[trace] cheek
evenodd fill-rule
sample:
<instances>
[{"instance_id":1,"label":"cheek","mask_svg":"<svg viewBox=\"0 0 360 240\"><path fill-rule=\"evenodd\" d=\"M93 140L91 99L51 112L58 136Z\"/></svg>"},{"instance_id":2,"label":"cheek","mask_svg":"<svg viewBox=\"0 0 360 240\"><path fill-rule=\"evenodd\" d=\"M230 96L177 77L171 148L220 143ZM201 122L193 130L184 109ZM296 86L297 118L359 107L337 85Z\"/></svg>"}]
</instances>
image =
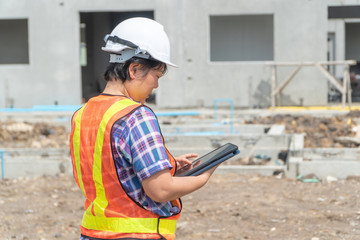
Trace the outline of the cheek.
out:
<instances>
[{"instance_id":1,"label":"cheek","mask_svg":"<svg viewBox=\"0 0 360 240\"><path fill-rule=\"evenodd\" d=\"M158 79L157 78L153 78L151 82L149 84L150 87L153 88L157 88L158 86Z\"/></svg>"}]
</instances>

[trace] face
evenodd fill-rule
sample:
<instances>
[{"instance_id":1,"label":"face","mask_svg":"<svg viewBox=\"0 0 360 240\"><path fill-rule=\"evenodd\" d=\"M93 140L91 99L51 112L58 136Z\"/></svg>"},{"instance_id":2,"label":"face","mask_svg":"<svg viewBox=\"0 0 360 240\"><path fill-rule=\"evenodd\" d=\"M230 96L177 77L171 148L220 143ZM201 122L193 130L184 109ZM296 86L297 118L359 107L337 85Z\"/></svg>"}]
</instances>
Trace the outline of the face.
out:
<instances>
[{"instance_id":1,"label":"face","mask_svg":"<svg viewBox=\"0 0 360 240\"><path fill-rule=\"evenodd\" d=\"M126 90L129 92L130 96L133 100L141 102L142 104L146 102L144 101L149 97L153 90L157 88L158 86L158 82L159 78L163 76L163 68L157 69L150 69L147 73L139 68L133 73L134 78L130 80L129 85L132 85Z\"/></svg>"}]
</instances>

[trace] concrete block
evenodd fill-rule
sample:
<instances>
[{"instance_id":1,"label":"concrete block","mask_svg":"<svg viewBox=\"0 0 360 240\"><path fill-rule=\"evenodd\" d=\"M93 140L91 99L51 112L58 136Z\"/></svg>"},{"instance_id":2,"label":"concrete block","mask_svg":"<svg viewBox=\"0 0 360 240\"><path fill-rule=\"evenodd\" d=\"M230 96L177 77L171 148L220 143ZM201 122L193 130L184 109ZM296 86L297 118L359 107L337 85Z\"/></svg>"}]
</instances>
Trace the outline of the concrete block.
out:
<instances>
[{"instance_id":1,"label":"concrete block","mask_svg":"<svg viewBox=\"0 0 360 240\"><path fill-rule=\"evenodd\" d=\"M302 157L303 153L304 145L304 134L293 134L291 137L291 141L289 146L289 150L290 156L298 157Z\"/></svg>"},{"instance_id":2,"label":"concrete block","mask_svg":"<svg viewBox=\"0 0 360 240\"><path fill-rule=\"evenodd\" d=\"M335 177L340 179L344 179L348 176L353 175L360 175L360 161L302 161L298 167L299 175L306 175L312 173L321 179L325 178L329 176Z\"/></svg>"},{"instance_id":3,"label":"concrete block","mask_svg":"<svg viewBox=\"0 0 360 240\"><path fill-rule=\"evenodd\" d=\"M272 125L270 129L267 134L270 135L281 135L285 133L285 126L283 125Z\"/></svg>"},{"instance_id":4,"label":"concrete block","mask_svg":"<svg viewBox=\"0 0 360 240\"><path fill-rule=\"evenodd\" d=\"M289 147L289 150L292 151L299 151L304 149L304 134L293 134L291 137L291 143Z\"/></svg>"},{"instance_id":5,"label":"concrete block","mask_svg":"<svg viewBox=\"0 0 360 240\"><path fill-rule=\"evenodd\" d=\"M179 134L177 135L187 134L198 135L201 133L208 133L229 134L233 133L238 134L254 134L259 135L264 134L265 130L268 127L265 125L246 125L242 124L240 125L232 124L234 125L229 124L215 123L211 124L211 123L206 124L202 123L194 124L187 124L186 122L182 124L167 125L161 126L161 130L165 136L168 135Z\"/></svg>"},{"instance_id":6,"label":"concrete block","mask_svg":"<svg viewBox=\"0 0 360 240\"><path fill-rule=\"evenodd\" d=\"M259 139L256 143L256 144L255 148L260 149L267 148L284 149L284 150L288 149L291 136L289 135L264 135L259 138Z\"/></svg>"},{"instance_id":7,"label":"concrete block","mask_svg":"<svg viewBox=\"0 0 360 240\"><path fill-rule=\"evenodd\" d=\"M216 169L215 173L218 174L234 173L243 174L258 174L266 176L270 176L274 174L275 171L285 171L285 166L235 166L221 165Z\"/></svg>"},{"instance_id":8,"label":"concrete block","mask_svg":"<svg viewBox=\"0 0 360 240\"><path fill-rule=\"evenodd\" d=\"M240 147L247 145L252 141L257 141L260 136L244 136L225 134L223 135L182 135L164 136L166 145L170 149L177 148L181 147L185 149L198 148L212 149L220 146L226 143L230 142L239 146Z\"/></svg>"},{"instance_id":9,"label":"concrete block","mask_svg":"<svg viewBox=\"0 0 360 240\"><path fill-rule=\"evenodd\" d=\"M343 161L351 160L355 161L356 160L360 161L360 149L358 148L317 148L309 149L311 148L308 148L304 149L303 154L304 160L317 160L321 161L326 160L337 160L341 159Z\"/></svg>"},{"instance_id":10,"label":"concrete block","mask_svg":"<svg viewBox=\"0 0 360 240\"><path fill-rule=\"evenodd\" d=\"M65 159L61 160L57 159L44 159L38 158L30 157L26 159L22 158L9 158L5 159L4 164L4 175L3 177L11 179L12 178L16 178L21 176L24 177L32 177L46 175L53 176L57 174L62 173L69 175L73 174L72 173L72 164L70 159Z\"/></svg>"},{"instance_id":11,"label":"concrete block","mask_svg":"<svg viewBox=\"0 0 360 240\"><path fill-rule=\"evenodd\" d=\"M296 178L299 174L299 165L303 162L303 158L301 157L290 157L288 160L288 161L285 174L286 174L287 177L292 178Z\"/></svg>"}]
</instances>

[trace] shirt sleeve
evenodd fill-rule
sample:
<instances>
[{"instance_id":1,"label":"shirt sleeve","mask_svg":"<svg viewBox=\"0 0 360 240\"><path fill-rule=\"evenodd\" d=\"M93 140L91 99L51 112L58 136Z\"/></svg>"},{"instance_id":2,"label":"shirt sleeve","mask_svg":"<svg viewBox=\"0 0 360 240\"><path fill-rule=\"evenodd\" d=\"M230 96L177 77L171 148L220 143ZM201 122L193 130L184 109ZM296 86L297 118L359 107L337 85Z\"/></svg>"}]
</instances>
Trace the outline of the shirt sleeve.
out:
<instances>
[{"instance_id":1,"label":"shirt sleeve","mask_svg":"<svg viewBox=\"0 0 360 240\"><path fill-rule=\"evenodd\" d=\"M169 160L163 143L159 125L157 120L153 112L149 109L145 107L142 107L134 112L134 119L130 127L130 140L131 142L130 149L132 157L132 163L134 171L141 182L155 173L162 170L167 169L171 169L172 167Z\"/></svg>"}]
</instances>

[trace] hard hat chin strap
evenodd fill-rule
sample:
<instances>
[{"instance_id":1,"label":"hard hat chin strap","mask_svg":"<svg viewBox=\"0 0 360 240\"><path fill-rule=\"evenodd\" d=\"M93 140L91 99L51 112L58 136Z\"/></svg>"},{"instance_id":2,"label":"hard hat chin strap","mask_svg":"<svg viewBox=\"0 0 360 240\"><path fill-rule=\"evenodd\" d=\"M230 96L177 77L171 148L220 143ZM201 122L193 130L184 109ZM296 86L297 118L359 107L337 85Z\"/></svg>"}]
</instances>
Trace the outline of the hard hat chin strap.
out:
<instances>
[{"instance_id":1,"label":"hard hat chin strap","mask_svg":"<svg viewBox=\"0 0 360 240\"><path fill-rule=\"evenodd\" d=\"M108 34L107 34L104 39L105 43L107 43L107 41L113 41L111 42L122 44L128 46L132 48L137 48L139 47L135 44L131 42L124 39L122 39L116 36L112 36Z\"/></svg>"},{"instance_id":2,"label":"hard hat chin strap","mask_svg":"<svg viewBox=\"0 0 360 240\"><path fill-rule=\"evenodd\" d=\"M120 53L114 54L110 54L110 63L122 63L128 60L133 57L137 57L146 59L150 59L150 55L145 51L140 48L140 47L133 43L124 39L122 39L116 36L111 36L107 34L104 39L105 42L110 41L124 45L130 47L121 51Z\"/></svg>"},{"instance_id":3,"label":"hard hat chin strap","mask_svg":"<svg viewBox=\"0 0 360 240\"><path fill-rule=\"evenodd\" d=\"M110 54L110 63L122 63L132 58L133 57L137 57L145 59L149 59L150 57L150 55L146 53L137 53L137 50L133 49L125 49L119 53L115 54Z\"/></svg>"},{"instance_id":4,"label":"hard hat chin strap","mask_svg":"<svg viewBox=\"0 0 360 240\"><path fill-rule=\"evenodd\" d=\"M136 49L136 54L141 53L146 53L146 51L142 50L139 46L135 44L130 41L123 39L120 38L116 36L111 36L108 34L107 34L104 39L105 42L110 41L115 42L113 43L118 43L129 47L132 48Z\"/></svg>"}]
</instances>

